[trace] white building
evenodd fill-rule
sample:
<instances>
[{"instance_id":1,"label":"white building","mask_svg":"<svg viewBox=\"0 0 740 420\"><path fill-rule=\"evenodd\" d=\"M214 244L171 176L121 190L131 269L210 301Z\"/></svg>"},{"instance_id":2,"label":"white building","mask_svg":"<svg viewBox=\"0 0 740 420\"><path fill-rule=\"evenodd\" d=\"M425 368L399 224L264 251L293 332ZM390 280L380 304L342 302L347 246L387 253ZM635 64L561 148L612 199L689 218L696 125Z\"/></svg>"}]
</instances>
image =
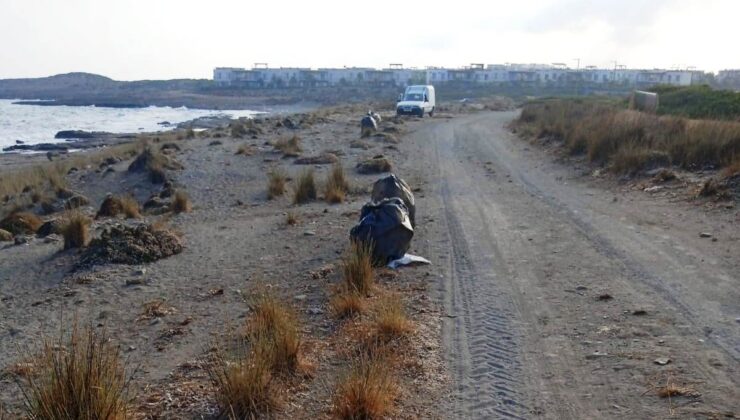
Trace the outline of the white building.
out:
<instances>
[{"instance_id":1,"label":"white building","mask_svg":"<svg viewBox=\"0 0 740 420\"><path fill-rule=\"evenodd\" d=\"M242 68L222 67L214 69L214 81L220 85L273 88L278 87L339 86L354 85L381 86L403 86L422 83L441 84L450 82L484 84L517 84L557 86L573 83L596 85L649 86L659 84L686 86L692 84L692 75L696 72L675 70L648 70L626 69L622 67L611 69L588 67L581 69L570 69L562 65L528 64L494 64L490 65L476 64L460 68L429 67L423 70L412 68L403 68L399 63L384 69L361 67L329 68L312 69L296 67L270 68L263 64L248 70ZM735 73L725 71L728 80Z\"/></svg>"}]
</instances>

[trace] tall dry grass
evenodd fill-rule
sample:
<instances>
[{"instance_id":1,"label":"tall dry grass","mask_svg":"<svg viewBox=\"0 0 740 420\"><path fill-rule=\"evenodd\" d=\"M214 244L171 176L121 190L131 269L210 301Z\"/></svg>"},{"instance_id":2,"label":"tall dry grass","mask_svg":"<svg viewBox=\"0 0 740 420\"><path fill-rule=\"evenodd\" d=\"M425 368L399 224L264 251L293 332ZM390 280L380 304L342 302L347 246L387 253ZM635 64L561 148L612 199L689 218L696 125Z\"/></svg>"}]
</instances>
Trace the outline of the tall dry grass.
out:
<instances>
[{"instance_id":1,"label":"tall dry grass","mask_svg":"<svg viewBox=\"0 0 740 420\"><path fill-rule=\"evenodd\" d=\"M548 138L560 141L571 154L585 154L589 161L599 164L608 165L617 173L634 173L647 169L675 165L691 170L712 167L717 168L735 165L740 159L740 122L709 120L693 120L671 116L660 116L622 109L613 106L574 100L554 100L528 104L524 108L517 123L521 130L538 138Z\"/></svg>"},{"instance_id":2,"label":"tall dry grass","mask_svg":"<svg viewBox=\"0 0 740 420\"><path fill-rule=\"evenodd\" d=\"M314 173L312 169L309 169L305 171L298 177L296 186L294 191L293 202L295 204L303 204L316 199L317 195L317 190L314 177Z\"/></svg>"},{"instance_id":3,"label":"tall dry grass","mask_svg":"<svg viewBox=\"0 0 740 420\"><path fill-rule=\"evenodd\" d=\"M341 265L344 284L347 290L366 296L370 294L374 287L374 275L372 261L372 245L358 241L352 241L342 260Z\"/></svg>"},{"instance_id":4,"label":"tall dry grass","mask_svg":"<svg viewBox=\"0 0 740 420\"><path fill-rule=\"evenodd\" d=\"M271 363L271 356L269 352L269 347L261 343L247 342L243 337L234 340L232 336L229 341L236 341L227 347L219 346L214 346L213 358L205 363L206 371L216 390L216 398L221 408L221 417L239 419L253 418L257 416L267 414L279 407L279 389L270 369Z\"/></svg>"},{"instance_id":5,"label":"tall dry grass","mask_svg":"<svg viewBox=\"0 0 740 420\"><path fill-rule=\"evenodd\" d=\"M273 168L268 174L268 199L273 199L277 197L282 196L285 192L287 180L287 175L282 169L278 168Z\"/></svg>"},{"instance_id":6,"label":"tall dry grass","mask_svg":"<svg viewBox=\"0 0 740 420\"><path fill-rule=\"evenodd\" d=\"M392 365L382 352L376 352L368 355L362 355L353 361L347 373L340 379L334 395L334 415L340 419L349 420L386 418L394 408L394 400L400 391L393 375Z\"/></svg>"},{"instance_id":7,"label":"tall dry grass","mask_svg":"<svg viewBox=\"0 0 740 420\"><path fill-rule=\"evenodd\" d=\"M61 227L62 235L64 239L64 249L81 248L86 247L90 241L90 225L92 224L92 220L84 214L78 211L69 211L63 218L63 223Z\"/></svg>"},{"instance_id":8,"label":"tall dry grass","mask_svg":"<svg viewBox=\"0 0 740 420\"><path fill-rule=\"evenodd\" d=\"M325 184L324 196L326 201L330 203L339 203L343 202L347 193L349 192L350 186L341 163L334 164L332 170L327 174L327 178Z\"/></svg>"},{"instance_id":9,"label":"tall dry grass","mask_svg":"<svg viewBox=\"0 0 740 420\"><path fill-rule=\"evenodd\" d=\"M273 372L280 373L295 373L302 368L300 353L301 341L298 323L295 313L275 297L268 293L258 296L253 306L253 314L246 326L246 335L250 343L254 346L264 346L264 351L269 359L269 365Z\"/></svg>"},{"instance_id":10,"label":"tall dry grass","mask_svg":"<svg viewBox=\"0 0 740 420\"><path fill-rule=\"evenodd\" d=\"M131 399L129 382L125 374L125 366L118 347L112 343L105 331L98 332L91 325L81 330L75 322L68 337L60 336L59 340L45 340L35 361L35 370L26 380L19 382L25 401L26 416L33 419L88 419L115 420L127 418Z\"/></svg>"}]
</instances>

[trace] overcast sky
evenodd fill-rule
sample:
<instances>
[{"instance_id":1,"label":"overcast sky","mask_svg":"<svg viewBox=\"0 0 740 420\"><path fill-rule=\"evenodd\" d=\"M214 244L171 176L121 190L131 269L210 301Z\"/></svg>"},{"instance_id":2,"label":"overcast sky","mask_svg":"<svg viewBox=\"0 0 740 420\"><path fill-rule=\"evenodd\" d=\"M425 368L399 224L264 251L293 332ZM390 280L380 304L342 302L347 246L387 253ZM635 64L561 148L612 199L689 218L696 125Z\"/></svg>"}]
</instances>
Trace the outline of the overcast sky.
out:
<instances>
[{"instance_id":1,"label":"overcast sky","mask_svg":"<svg viewBox=\"0 0 740 420\"><path fill-rule=\"evenodd\" d=\"M98 73L120 80L178 78L210 78L215 66L251 67L255 62L265 62L272 66L332 67L353 66L385 67L390 63L401 63L407 66L460 66L472 63L565 63L574 68L578 57L582 66L614 67L614 61L632 68L667 68L692 66L711 71L740 67L740 23L740 0L479 0L421 1L277 0L0 0L0 78L44 76L74 71Z\"/></svg>"}]
</instances>

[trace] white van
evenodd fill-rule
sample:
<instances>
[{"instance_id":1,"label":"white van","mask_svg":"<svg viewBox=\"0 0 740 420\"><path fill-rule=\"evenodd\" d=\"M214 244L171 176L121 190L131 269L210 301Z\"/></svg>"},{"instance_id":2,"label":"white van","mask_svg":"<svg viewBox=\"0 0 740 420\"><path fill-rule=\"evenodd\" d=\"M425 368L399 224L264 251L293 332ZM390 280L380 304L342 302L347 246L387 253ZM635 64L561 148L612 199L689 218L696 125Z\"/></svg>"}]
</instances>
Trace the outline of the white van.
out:
<instances>
[{"instance_id":1,"label":"white van","mask_svg":"<svg viewBox=\"0 0 740 420\"><path fill-rule=\"evenodd\" d=\"M398 102L396 106L397 115L415 115L422 117L426 114L433 116L436 104L435 91L434 86L430 85L415 85L408 86L403 94L399 95Z\"/></svg>"}]
</instances>

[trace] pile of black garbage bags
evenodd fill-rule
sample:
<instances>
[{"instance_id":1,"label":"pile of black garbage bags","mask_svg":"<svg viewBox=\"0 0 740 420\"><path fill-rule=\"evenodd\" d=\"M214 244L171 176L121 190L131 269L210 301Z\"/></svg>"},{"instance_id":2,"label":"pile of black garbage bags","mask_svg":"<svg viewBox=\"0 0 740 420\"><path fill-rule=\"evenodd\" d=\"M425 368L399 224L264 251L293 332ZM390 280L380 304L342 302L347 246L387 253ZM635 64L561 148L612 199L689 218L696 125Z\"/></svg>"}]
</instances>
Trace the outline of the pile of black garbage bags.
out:
<instances>
[{"instance_id":1,"label":"pile of black garbage bags","mask_svg":"<svg viewBox=\"0 0 740 420\"><path fill-rule=\"evenodd\" d=\"M378 265L383 265L403 257L409 249L415 226L415 206L414 199L411 189L405 181L392 174L375 182L371 195L371 201L362 207L359 223L350 230L350 239L368 244L372 249L374 263Z\"/></svg>"}]
</instances>

